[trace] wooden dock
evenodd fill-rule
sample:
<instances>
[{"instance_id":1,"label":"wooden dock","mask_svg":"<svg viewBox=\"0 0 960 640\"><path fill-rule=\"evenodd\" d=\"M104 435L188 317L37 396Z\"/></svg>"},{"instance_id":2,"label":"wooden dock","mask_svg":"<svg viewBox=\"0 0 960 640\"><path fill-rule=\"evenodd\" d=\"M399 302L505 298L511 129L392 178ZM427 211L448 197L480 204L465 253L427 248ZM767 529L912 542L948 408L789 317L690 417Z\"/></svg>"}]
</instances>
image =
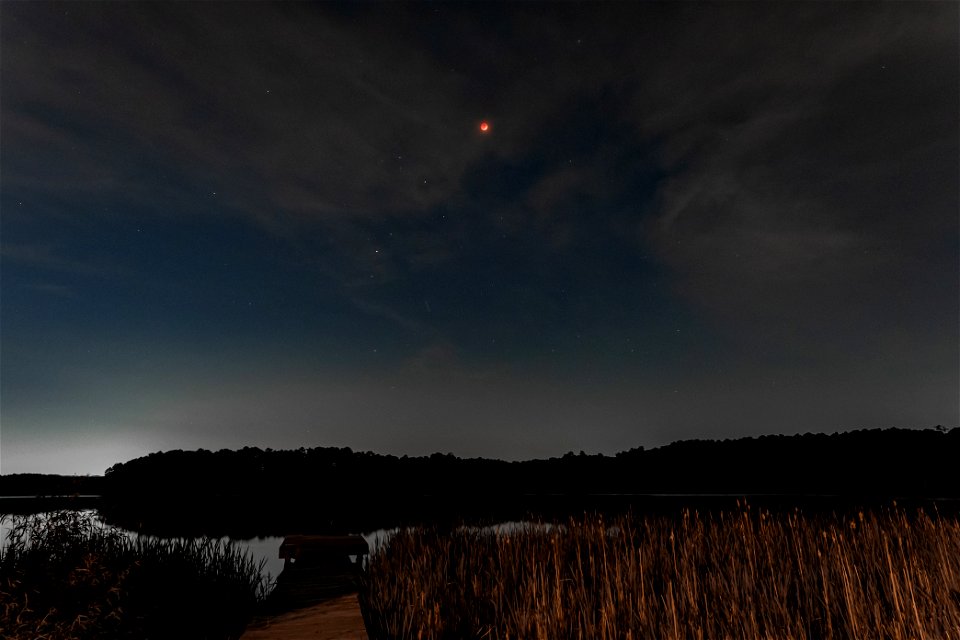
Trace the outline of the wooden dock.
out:
<instances>
[{"instance_id":1,"label":"wooden dock","mask_svg":"<svg viewBox=\"0 0 960 640\"><path fill-rule=\"evenodd\" d=\"M283 570L277 579L276 586L266 601L264 609L268 612L278 613L317 604L323 601L350 593L356 593L363 559L368 554L368 545L361 536L328 536L292 535L285 538L279 549L279 557L285 561Z\"/></svg>"},{"instance_id":2,"label":"wooden dock","mask_svg":"<svg viewBox=\"0 0 960 640\"><path fill-rule=\"evenodd\" d=\"M315 605L267 618L260 618L248 627L240 640L369 640L364 624L356 594L337 597Z\"/></svg>"},{"instance_id":3,"label":"wooden dock","mask_svg":"<svg viewBox=\"0 0 960 640\"><path fill-rule=\"evenodd\" d=\"M367 639L366 633L356 594L363 560L369 551L366 541L361 536L330 536L292 535L285 538L279 549L279 557L284 559L284 569L278 577L274 588L246 633L241 637L245 640L283 640L295 638L314 638L318 640L346 640Z\"/></svg>"}]
</instances>

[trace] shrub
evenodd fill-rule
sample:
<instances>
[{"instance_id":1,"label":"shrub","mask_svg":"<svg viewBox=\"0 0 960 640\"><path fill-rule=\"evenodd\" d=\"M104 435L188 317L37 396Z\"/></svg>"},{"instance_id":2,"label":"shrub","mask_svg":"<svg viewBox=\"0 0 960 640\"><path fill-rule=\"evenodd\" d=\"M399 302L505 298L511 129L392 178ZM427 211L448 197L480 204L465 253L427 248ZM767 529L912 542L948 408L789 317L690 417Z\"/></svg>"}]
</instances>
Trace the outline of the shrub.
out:
<instances>
[{"instance_id":1,"label":"shrub","mask_svg":"<svg viewBox=\"0 0 960 640\"><path fill-rule=\"evenodd\" d=\"M256 604L265 596L266 586L262 567L231 543L218 540L172 540L129 536L101 524L89 513L62 511L40 515L11 517L9 534L0 554L0 636L17 640L107 638L233 638L241 634Z\"/></svg>"}]
</instances>

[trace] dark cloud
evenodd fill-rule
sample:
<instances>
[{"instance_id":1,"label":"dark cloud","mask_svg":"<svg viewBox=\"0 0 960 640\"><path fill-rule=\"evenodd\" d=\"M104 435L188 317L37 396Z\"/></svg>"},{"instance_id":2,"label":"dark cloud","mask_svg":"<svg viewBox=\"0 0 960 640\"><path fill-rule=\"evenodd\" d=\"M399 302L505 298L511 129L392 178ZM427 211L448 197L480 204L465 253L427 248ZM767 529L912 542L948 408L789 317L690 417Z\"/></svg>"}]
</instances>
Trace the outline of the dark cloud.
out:
<instances>
[{"instance_id":1,"label":"dark cloud","mask_svg":"<svg viewBox=\"0 0 960 640\"><path fill-rule=\"evenodd\" d=\"M928 315L940 313L928 287L913 279L935 262L945 271L955 271L957 193L958 81L949 62L957 54L956 6L939 5L874 7L821 5L778 9L752 27L759 37L732 39L726 46L691 31L715 70L690 92L677 92L677 101L659 126L668 134L667 160L678 168L659 189L659 212L650 232L660 255L680 274L683 288L695 299L750 332L756 329L748 321L816 332L813 338L832 346L850 336L844 325L862 326L860 315L897 315L890 305L917 305ZM707 17L718 33L733 33L729 12L713 12ZM952 296L948 278L940 295ZM833 324L834 339L824 335ZM899 290L891 301L890 288Z\"/></svg>"},{"instance_id":2,"label":"dark cloud","mask_svg":"<svg viewBox=\"0 0 960 640\"><path fill-rule=\"evenodd\" d=\"M367 215L424 209L448 196L458 183L456 177L476 146L456 76L438 67L407 40L381 38L354 25L294 5L279 12L260 4L238 11L224 4L180 6L52 5L9 9L5 109L5 133L18 148L32 149L31 157L12 162L5 175L11 187L26 186L38 176L32 158L55 160L51 177L65 188L89 184L91 175L104 175L102 188L154 180L136 172L143 163L170 165L189 177L190 188L214 191L242 211L269 216L274 208L285 214L324 217ZM127 167L116 164L116 151L142 159Z\"/></svg>"}]
</instances>

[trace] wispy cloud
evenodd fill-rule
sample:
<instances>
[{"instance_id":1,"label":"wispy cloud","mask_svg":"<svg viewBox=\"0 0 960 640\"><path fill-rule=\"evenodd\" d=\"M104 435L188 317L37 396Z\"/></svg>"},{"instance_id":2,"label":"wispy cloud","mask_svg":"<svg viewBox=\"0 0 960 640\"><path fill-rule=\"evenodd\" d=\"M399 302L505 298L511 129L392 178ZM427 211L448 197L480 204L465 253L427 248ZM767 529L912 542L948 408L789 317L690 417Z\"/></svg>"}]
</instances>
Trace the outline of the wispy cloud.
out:
<instances>
[{"instance_id":1,"label":"wispy cloud","mask_svg":"<svg viewBox=\"0 0 960 640\"><path fill-rule=\"evenodd\" d=\"M6 262L42 271L68 273L76 275L92 277L112 277L120 274L122 270L116 267L107 266L72 257L64 247L51 243L35 243L15 244L5 243L0 246L0 259Z\"/></svg>"},{"instance_id":2,"label":"wispy cloud","mask_svg":"<svg viewBox=\"0 0 960 640\"><path fill-rule=\"evenodd\" d=\"M831 332L839 341L856 319L890 313L889 287L897 287L902 304L929 305L928 293L913 288L907 275L933 259L945 269L956 259L956 250L938 241L949 227L955 234L958 200L956 160L958 132L955 104L959 96L957 75L950 62L958 53L958 33L946 24L957 17L956 6L807 6L797 11L768 6L746 15L710 7L689 10L694 24L674 45L680 56L650 83L651 94L637 98L645 102L674 98L655 111L644 127L667 142L663 147L670 174L658 190L659 212L646 231L660 258L674 269L683 293L753 336L778 325L777 340L796 335L799 317L810 336L823 344ZM756 36L727 38L748 25Z\"/></svg>"}]
</instances>

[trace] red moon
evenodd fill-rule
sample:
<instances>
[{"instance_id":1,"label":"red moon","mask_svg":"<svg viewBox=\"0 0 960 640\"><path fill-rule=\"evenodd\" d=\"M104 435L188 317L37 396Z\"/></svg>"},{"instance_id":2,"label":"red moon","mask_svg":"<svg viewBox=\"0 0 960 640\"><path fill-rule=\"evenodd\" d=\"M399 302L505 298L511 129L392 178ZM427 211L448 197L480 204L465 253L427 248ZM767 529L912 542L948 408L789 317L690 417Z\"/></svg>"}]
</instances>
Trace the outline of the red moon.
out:
<instances>
[{"instance_id":1,"label":"red moon","mask_svg":"<svg viewBox=\"0 0 960 640\"><path fill-rule=\"evenodd\" d=\"M488 122L486 121L482 121L479 126L480 131L482 132L486 132L489 130L490 126Z\"/></svg>"}]
</instances>

